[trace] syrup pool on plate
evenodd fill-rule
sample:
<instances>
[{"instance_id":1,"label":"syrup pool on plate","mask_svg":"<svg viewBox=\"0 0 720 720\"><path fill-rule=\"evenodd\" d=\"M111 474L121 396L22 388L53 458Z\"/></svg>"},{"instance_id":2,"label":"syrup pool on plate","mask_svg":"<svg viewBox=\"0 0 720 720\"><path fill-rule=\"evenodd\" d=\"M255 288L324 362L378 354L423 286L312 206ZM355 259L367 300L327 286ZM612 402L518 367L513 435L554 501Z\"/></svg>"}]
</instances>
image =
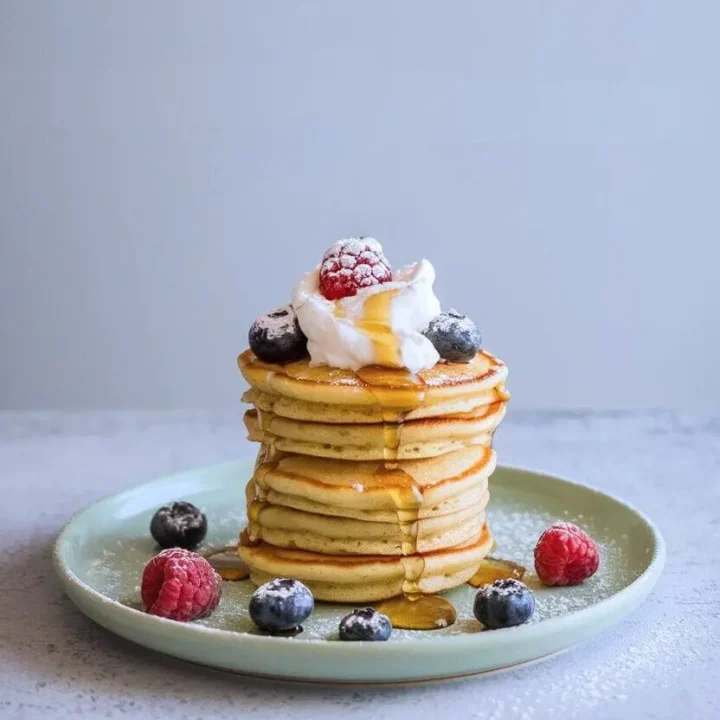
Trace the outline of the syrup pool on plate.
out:
<instances>
[{"instance_id":1,"label":"syrup pool on plate","mask_svg":"<svg viewBox=\"0 0 720 720\"><path fill-rule=\"evenodd\" d=\"M230 545L216 552L211 551L208 555L205 556L207 560L220 576L223 580L232 581L236 581L243 580L249 577L250 571L248 567L239 556L235 545Z\"/></svg>"},{"instance_id":2,"label":"syrup pool on plate","mask_svg":"<svg viewBox=\"0 0 720 720\"><path fill-rule=\"evenodd\" d=\"M526 571L525 567L510 561L487 557L482 563L476 572L467 582L474 587L481 587L502 579L513 579L522 580Z\"/></svg>"},{"instance_id":3,"label":"syrup pool on plate","mask_svg":"<svg viewBox=\"0 0 720 720\"><path fill-rule=\"evenodd\" d=\"M389 618L394 628L413 630L433 630L448 627L456 622L457 614L453 605L447 600L439 596L421 595L401 595L372 605L376 610Z\"/></svg>"}]
</instances>

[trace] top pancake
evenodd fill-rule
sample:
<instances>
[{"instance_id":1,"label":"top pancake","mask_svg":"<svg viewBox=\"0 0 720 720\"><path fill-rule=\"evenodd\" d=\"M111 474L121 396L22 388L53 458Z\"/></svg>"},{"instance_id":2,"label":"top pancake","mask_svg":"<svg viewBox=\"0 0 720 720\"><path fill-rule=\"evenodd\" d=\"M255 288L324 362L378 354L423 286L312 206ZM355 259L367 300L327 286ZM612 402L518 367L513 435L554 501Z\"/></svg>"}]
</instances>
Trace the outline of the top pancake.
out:
<instances>
[{"instance_id":1,"label":"top pancake","mask_svg":"<svg viewBox=\"0 0 720 720\"><path fill-rule=\"evenodd\" d=\"M434 367L414 375L403 369L368 366L355 371L322 366L311 367L308 358L282 365L262 362L248 349L237 358L240 370L252 389L246 398L261 408L291 419L346 423L375 423L476 412L479 407L510 399L504 388L507 372L506 365L486 351L481 351L468 363L438 363Z\"/></svg>"}]
</instances>

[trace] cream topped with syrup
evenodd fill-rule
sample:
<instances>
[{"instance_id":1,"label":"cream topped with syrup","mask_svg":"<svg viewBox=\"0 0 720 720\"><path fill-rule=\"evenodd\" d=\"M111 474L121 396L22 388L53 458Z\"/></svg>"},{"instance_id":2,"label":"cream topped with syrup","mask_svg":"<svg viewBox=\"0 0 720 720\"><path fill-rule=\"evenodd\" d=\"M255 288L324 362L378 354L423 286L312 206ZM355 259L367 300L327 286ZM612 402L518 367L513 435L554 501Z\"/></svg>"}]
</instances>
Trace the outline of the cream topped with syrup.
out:
<instances>
[{"instance_id":1,"label":"cream topped with syrup","mask_svg":"<svg viewBox=\"0 0 720 720\"><path fill-rule=\"evenodd\" d=\"M302 277L293 294L293 304L302 330L308 338L308 349L312 365L327 365L338 368L356 370L369 365L397 368L407 368L412 374L433 367L439 360L438 352L433 345L422 333L430 321L441 312L440 304L432 289L436 274L431 263L425 259L396 271L393 281L362 288L355 295L330 301L321 294L319 286L319 267Z\"/></svg>"}]
</instances>

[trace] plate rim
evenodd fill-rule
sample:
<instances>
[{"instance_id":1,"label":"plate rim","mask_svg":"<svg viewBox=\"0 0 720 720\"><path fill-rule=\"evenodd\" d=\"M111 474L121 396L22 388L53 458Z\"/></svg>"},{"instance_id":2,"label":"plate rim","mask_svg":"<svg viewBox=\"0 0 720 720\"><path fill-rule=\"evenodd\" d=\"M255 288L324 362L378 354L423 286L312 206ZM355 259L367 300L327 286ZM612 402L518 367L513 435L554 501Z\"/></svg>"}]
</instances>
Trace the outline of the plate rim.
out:
<instances>
[{"instance_id":1,"label":"plate rim","mask_svg":"<svg viewBox=\"0 0 720 720\"><path fill-rule=\"evenodd\" d=\"M62 528L53 545L53 564L65 591L77 605L72 595L73 591L83 594L89 600L110 608L122 618L149 628L170 627L179 639L197 637L198 632L210 637L241 642L251 651L269 647L282 647L285 653L303 653L312 648L323 648L322 653L346 655L346 644L325 640L263 636L188 623L180 623L164 618L153 616L108 597L81 580L70 567L64 555L64 548L73 525L82 516L104 503L136 492L148 485L203 473L216 473L240 466L252 467L254 460L242 458L237 460L202 466L160 476L138 483L119 491L106 494L74 513ZM536 643L557 632L569 623L582 625L584 620L602 608L605 616L610 616L615 608L629 607L622 617L633 611L653 589L663 570L666 558L666 543L656 524L633 504L593 486L558 475L521 466L502 464L497 468L512 472L527 473L574 486L625 506L649 528L653 542L652 555L646 568L637 578L617 592L589 606L530 624L496 630L491 633L480 632L427 638L422 639L422 646L430 649L450 646L457 651L465 649L490 649L520 636L523 643ZM368 641L353 642L353 653L361 657L370 657L379 651L378 644ZM381 651L384 657L405 654L409 643L382 643ZM87 616L83 607L78 608Z\"/></svg>"}]
</instances>

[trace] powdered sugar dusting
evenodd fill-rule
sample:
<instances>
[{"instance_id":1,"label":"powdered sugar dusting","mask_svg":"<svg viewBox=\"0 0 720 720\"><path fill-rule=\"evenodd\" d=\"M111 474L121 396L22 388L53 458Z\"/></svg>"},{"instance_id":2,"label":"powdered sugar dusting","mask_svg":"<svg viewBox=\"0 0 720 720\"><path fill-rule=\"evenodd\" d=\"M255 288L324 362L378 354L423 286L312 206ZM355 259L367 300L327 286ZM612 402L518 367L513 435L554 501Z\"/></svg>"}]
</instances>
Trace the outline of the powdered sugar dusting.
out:
<instances>
[{"instance_id":1,"label":"powdered sugar dusting","mask_svg":"<svg viewBox=\"0 0 720 720\"><path fill-rule=\"evenodd\" d=\"M303 584L296 580L284 579L276 579L265 584L258 588L255 593L256 597L263 600L270 598L282 600L290 597L302 589L307 589Z\"/></svg>"},{"instance_id":2,"label":"powdered sugar dusting","mask_svg":"<svg viewBox=\"0 0 720 720\"><path fill-rule=\"evenodd\" d=\"M283 305L259 317L253 324L253 330L263 332L268 340L273 340L289 333L296 334L299 327L296 312L292 305Z\"/></svg>"},{"instance_id":3,"label":"powdered sugar dusting","mask_svg":"<svg viewBox=\"0 0 720 720\"><path fill-rule=\"evenodd\" d=\"M643 549L632 546L633 537L611 536L605 522L596 523L591 512L585 511L583 515L563 512L562 499L552 513L538 510L538 505L547 506L529 493L521 493L503 486L491 487L489 523L497 543L493 556L516 561L529 569L522 581L536 594L536 611L530 622L535 623L588 607L612 595L633 580L642 569L633 566L628 557L645 557ZM601 564L598 573L580 586L551 588L542 586L532 570L534 545L543 530L560 517L577 524L594 537L601 555ZM133 531L123 539L113 536L92 549L84 580L110 598L141 610L138 586L145 563L159 551L147 532L148 517L133 520ZM196 626L252 633L255 628L248 614L249 601L256 588L249 580L223 582L223 599L211 616L195 622ZM472 603L477 589L465 585L443 594L457 609L458 621L451 626L429 631L394 630L389 642L423 641L443 635L454 635L481 632L481 627L472 615ZM228 497L224 494L211 502L203 502L211 530L206 547L219 549L232 543L244 521L237 513L227 513ZM352 606L333 605L317 602L315 613L303 623L304 632L290 641L336 641L340 620L353 610ZM241 507L242 499L238 493L237 505Z\"/></svg>"},{"instance_id":4,"label":"powdered sugar dusting","mask_svg":"<svg viewBox=\"0 0 720 720\"><path fill-rule=\"evenodd\" d=\"M374 612L371 608L366 608L352 613L345 618L343 622L346 628L350 630L356 628L366 628L371 630L376 633L383 629L388 619L386 616L378 612Z\"/></svg>"},{"instance_id":5,"label":"powdered sugar dusting","mask_svg":"<svg viewBox=\"0 0 720 720\"><path fill-rule=\"evenodd\" d=\"M366 278L372 274L372 269L370 265L364 264L359 264L355 270L355 276L360 279Z\"/></svg>"},{"instance_id":6,"label":"powdered sugar dusting","mask_svg":"<svg viewBox=\"0 0 720 720\"><path fill-rule=\"evenodd\" d=\"M249 572L245 563L239 556L236 544L217 551L212 551L202 554L205 558L216 571L229 570L241 570Z\"/></svg>"},{"instance_id":7,"label":"powdered sugar dusting","mask_svg":"<svg viewBox=\"0 0 720 720\"><path fill-rule=\"evenodd\" d=\"M476 327L474 322L470 318L463 315L453 308L448 311L442 313L432 320L432 324L435 329L441 332L445 333L449 332L452 328L457 328L469 332L476 331Z\"/></svg>"},{"instance_id":8,"label":"powdered sugar dusting","mask_svg":"<svg viewBox=\"0 0 720 720\"><path fill-rule=\"evenodd\" d=\"M192 510L187 503L172 503L168 506L164 506L157 511L156 515L162 519L164 524L170 527L175 531L179 533L183 533L188 530L200 529L205 522L202 512Z\"/></svg>"},{"instance_id":9,"label":"powdered sugar dusting","mask_svg":"<svg viewBox=\"0 0 720 720\"><path fill-rule=\"evenodd\" d=\"M357 255L368 249L374 253L379 254L383 254L383 249L381 243L374 238L370 237L352 237L350 238L342 239L335 242L329 247L325 254L325 257L336 255L342 251Z\"/></svg>"},{"instance_id":10,"label":"powdered sugar dusting","mask_svg":"<svg viewBox=\"0 0 720 720\"><path fill-rule=\"evenodd\" d=\"M392 271L379 242L371 238L352 238L334 243L324 254L320 268L320 283L326 298L333 299L354 294L358 287L362 288L369 287L392 280Z\"/></svg>"},{"instance_id":11,"label":"powdered sugar dusting","mask_svg":"<svg viewBox=\"0 0 720 720\"><path fill-rule=\"evenodd\" d=\"M490 586L486 586L485 590L487 594L497 598L520 594L523 590L524 583L514 579L509 579L497 581Z\"/></svg>"},{"instance_id":12,"label":"powdered sugar dusting","mask_svg":"<svg viewBox=\"0 0 720 720\"><path fill-rule=\"evenodd\" d=\"M280 307L276 308L270 312L256 319L253 325L253 330L258 330L263 332L268 340L272 340L287 334L292 331L297 322L297 317L294 308L290 305Z\"/></svg>"}]
</instances>

